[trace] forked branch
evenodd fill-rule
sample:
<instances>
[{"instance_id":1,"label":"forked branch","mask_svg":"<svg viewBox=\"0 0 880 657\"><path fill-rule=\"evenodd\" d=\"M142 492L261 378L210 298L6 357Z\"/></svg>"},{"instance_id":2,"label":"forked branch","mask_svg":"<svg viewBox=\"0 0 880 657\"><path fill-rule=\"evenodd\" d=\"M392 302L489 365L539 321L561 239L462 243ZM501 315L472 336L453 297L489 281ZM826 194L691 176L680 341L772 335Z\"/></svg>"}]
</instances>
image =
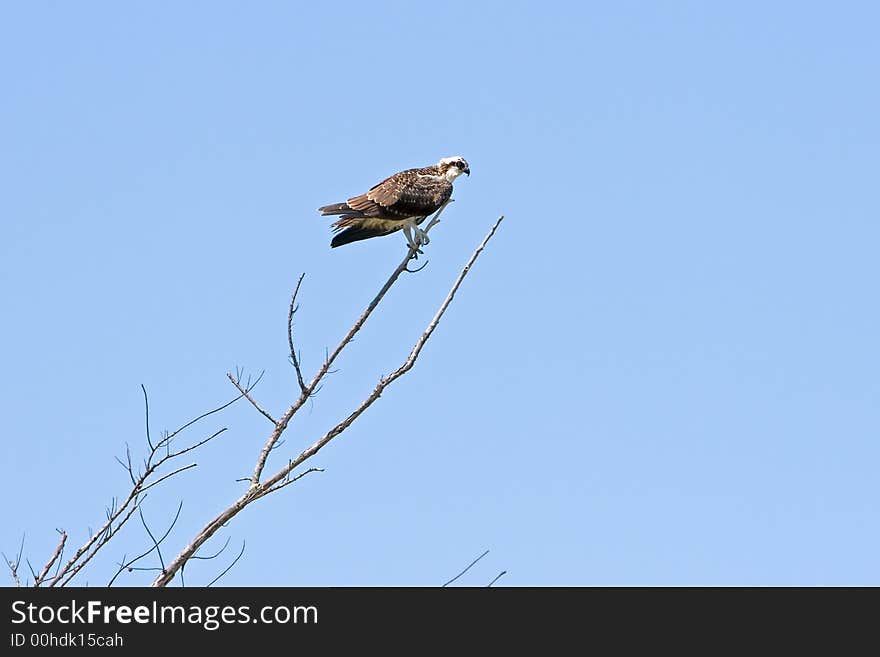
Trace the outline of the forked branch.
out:
<instances>
[{"instance_id":1,"label":"forked branch","mask_svg":"<svg viewBox=\"0 0 880 657\"><path fill-rule=\"evenodd\" d=\"M221 528L251 503L318 469L313 468L291 479L291 473L347 428L370 406L379 398L386 388L412 368L425 345L449 306L463 281L503 220L503 216L498 219L462 269L442 304L412 348L408 358L391 374L382 378L367 398L347 416L306 449L271 476L263 479L263 473L268 459L295 414L315 392L339 355L352 340L402 273L409 271L408 264L417 254L416 248L410 248L407 254L363 312L324 361L309 383L304 385L292 335L292 322L296 307L295 301L302 278L298 281L288 316L288 337L291 359L297 372L301 393L276 422L257 459L248 490L207 524L153 582L154 587L165 587L206 542ZM438 221L436 215L425 231ZM252 402L264 416L271 417Z\"/></svg>"},{"instance_id":2,"label":"forked branch","mask_svg":"<svg viewBox=\"0 0 880 657\"><path fill-rule=\"evenodd\" d=\"M150 432L149 401L144 387L146 438L149 449L141 471L136 470L131 458L130 450L126 449L126 460L117 459L126 470L132 486L119 505L115 500L107 511L105 523L81 545L67 562L62 564L60 560L68 535L62 531L58 547L39 575L35 577L34 586L45 584L50 587L67 585L122 528L139 508L146 496L146 491L160 483L196 466L194 462L163 474L159 471L166 463L196 450L224 432L225 427L202 439L181 447L175 447L174 440L184 431L198 422L227 408L251 391L256 382L233 399L194 418L172 432L167 432L157 441L153 440ZM48 574L54 562L59 564L57 571L50 579Z\"/></svg>"}]
</instances>

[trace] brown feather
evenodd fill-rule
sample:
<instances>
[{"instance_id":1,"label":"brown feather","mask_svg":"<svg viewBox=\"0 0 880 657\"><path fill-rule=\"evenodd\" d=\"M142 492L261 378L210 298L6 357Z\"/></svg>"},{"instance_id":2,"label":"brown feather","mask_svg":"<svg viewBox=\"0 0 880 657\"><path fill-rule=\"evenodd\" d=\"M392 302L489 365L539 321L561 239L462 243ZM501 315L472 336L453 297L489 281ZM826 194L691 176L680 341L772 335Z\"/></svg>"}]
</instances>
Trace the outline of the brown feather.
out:
<instances>
[{"instance_id":1,"label":"brown feather","mask_svg":"<svg viewBox=\"0 0 880 657\"><path fill-rule=\"evenodd\" d=\"M390 176L374 186L367 192L351 198L347 202L320 207L319 211L326 215L343 215L331 225L337 234L330 243L333 247L394 232L404 227L408 222L413 221L418 224L435 212L451 197L453 186L443 175L448 163L426 167L406 170Z\"/></svg>"}]
</instances>

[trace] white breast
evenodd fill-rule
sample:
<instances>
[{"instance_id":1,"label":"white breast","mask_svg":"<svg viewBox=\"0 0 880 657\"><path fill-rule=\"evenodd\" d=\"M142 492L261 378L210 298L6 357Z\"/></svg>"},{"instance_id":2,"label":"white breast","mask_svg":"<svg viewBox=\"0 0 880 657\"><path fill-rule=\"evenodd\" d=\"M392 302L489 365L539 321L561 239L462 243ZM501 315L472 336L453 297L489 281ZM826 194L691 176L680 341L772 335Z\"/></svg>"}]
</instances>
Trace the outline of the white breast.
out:
<instances>
[{"instance_id":1,"label":"white breast","mask_svg":"<svg viewBox=\"0 0 880 657\"><path fill-rule=\"evenodd\" d=\"M455 167L450 167L445 174L445 179L450 183L454 181L462 172L461 170Z\"/></svg>"}]
</instances>

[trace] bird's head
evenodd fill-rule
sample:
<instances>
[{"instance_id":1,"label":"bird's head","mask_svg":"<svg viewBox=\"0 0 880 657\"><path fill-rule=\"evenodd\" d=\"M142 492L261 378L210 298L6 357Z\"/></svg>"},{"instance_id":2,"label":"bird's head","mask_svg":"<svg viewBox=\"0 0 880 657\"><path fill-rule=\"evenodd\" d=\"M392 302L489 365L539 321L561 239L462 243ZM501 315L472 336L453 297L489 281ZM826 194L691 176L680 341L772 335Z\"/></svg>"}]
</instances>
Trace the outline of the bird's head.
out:
<instances>
[{"instance_id":1,"label":"bird's head","mask_svg":"<svg viewBox=\"0 0 880 657\"><path fill-rule=\"evenodd\" d=\"M463 173L469 176L470 174L469 166L466 160L460 156L454 156L441 159L437 165L440 171L441 175L445 176L448 181L452 182L456 178Z\"/></svg>"}]
</instances>

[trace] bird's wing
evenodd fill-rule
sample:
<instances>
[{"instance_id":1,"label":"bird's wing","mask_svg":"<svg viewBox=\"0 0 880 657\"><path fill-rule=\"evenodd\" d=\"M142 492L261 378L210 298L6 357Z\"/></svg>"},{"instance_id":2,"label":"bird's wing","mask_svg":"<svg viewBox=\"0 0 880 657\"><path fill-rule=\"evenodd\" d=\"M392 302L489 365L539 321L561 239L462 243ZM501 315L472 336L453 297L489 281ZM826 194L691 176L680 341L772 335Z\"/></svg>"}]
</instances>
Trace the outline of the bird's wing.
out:
<instances>
[{"instance_id":1,"label":"bird's wing","mask_svg":"<svg viewBox=\"0 0 880 657\"><path fill-rule=\"evenodd\" d=\"M419 169L400 172L391 176L374 186L366 193L348 200L348 205L354 210L362 212L367 216L396 216L403 217L425 216L434 212L451 196L452 184L443 178L421 174Z\"/></svg>"}]
</instances>

